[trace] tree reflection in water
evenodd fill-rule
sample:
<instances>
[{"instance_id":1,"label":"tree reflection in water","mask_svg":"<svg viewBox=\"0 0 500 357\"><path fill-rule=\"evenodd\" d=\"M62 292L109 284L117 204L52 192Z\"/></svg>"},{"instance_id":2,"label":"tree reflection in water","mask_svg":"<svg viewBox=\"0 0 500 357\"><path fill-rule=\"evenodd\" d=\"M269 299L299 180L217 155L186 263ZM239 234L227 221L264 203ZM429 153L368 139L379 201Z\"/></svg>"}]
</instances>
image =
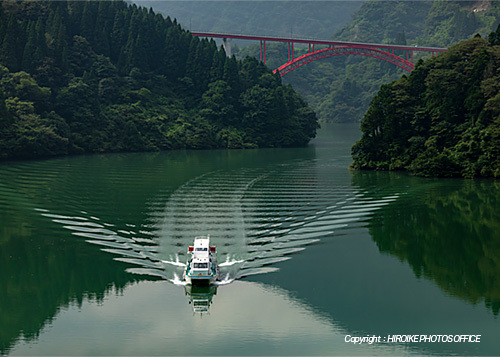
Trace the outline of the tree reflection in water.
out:
<instances>
[{"instance_id":1,"label":"tree reflection in water","mask_svg":"<svg viewBox=\"0 0 500 357\"><path fill-rule=\"evenodd\" d=\"M371 173L355 172L353 178L353 184L374 191L381 185L401 185L402 181L407 182L408 191L397 204L386 206L376 213L370 227L370 234L381 252L389 253L409 263L418 278L423 277L435 281L442 290L475 305L483 301L496 317L500 308L500 182L489 180L476 180L422 179L395 173Z\"/></svg>"}]
</instances>

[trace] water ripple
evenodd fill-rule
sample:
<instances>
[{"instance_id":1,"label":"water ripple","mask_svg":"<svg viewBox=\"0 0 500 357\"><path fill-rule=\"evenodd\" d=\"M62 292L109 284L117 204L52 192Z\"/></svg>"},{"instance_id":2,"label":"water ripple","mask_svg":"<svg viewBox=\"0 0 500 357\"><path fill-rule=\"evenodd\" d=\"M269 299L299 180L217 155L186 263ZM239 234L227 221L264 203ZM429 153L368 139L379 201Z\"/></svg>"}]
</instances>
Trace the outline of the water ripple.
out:
<instances>
[{"instance_id":1,"label":"water ripple","mask_svg":"<svg viewBox=\"0 0 500 357\"><path fill-rule=\"evenodd\" d=\"M129 264L127 271L131 273L159 277L177 284L185 284L180 280L187 258L186 249L195 236L208 234L217 246L220 265L221 285L246 276L276 272L280 263L290 259L311 245L336 236L340 230L348 229L355 222L357 227L367 223L374 212L396 200L397 194L380 198L370 197L363 191L351 186L336 186L314 175L314 161L293 164L285 170L246 169L238 171L218 171L207 173L187 182L168 196L162 194L146 205L150 212L148 220L139 226L129 223L114 224L102 222L100 218L83 211L81 216L65 216L43 209L37 209L41 214L91 244L99 246L102 251L112 255L115 260Z\"/></svg>"}]
</instances>

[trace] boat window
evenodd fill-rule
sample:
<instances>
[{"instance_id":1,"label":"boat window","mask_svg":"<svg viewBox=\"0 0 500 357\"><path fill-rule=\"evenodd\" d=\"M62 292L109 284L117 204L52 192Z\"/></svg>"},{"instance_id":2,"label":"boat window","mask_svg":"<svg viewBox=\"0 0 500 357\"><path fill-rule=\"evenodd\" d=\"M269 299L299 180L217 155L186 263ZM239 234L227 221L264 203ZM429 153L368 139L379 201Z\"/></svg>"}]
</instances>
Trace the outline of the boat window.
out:
<instances>
[{"instance_id":1,"label":"boat window","mask_svg":"<svg viewBox=\"0 0 500 357\"><path fill-rule=\"evenodd\" d=\"M208 267L208 263L194 263L194 268L197 269L207 269Z\"/></svg>"}]
</instances>

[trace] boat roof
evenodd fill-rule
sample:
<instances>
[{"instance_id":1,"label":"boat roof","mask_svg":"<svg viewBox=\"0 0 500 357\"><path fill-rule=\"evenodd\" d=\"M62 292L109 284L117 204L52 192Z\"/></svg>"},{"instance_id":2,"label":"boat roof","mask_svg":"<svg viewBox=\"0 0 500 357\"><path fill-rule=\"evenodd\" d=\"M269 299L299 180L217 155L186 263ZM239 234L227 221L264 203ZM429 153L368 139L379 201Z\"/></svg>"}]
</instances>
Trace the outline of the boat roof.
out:
<instances>
[{"instance_id":1,"label":"boat roof","mask_svg":"<svg viewBox=\"0 0 500 357\"><path fill-rule=\"evenodd\" d=\"M195 249L198 247L208 248L210 244L210 240L209 237L195 237L194 244Z\"/></svg>"}]
</instances>

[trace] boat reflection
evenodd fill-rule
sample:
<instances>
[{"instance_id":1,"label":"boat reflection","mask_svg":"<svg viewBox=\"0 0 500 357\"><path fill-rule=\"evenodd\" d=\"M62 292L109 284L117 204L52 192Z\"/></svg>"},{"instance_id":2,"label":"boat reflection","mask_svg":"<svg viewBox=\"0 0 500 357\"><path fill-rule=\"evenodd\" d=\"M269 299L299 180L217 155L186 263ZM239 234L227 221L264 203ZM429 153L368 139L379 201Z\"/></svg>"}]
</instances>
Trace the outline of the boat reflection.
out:
<instances>
[{"instance_id":1,"label":"boat reflection","mask_svg":"<svg viewBox=\"0 0 500 357\"><path fill-rule=\"evenodd\" d=\"M204 314L205 313L209 313L210 306L213 302L213 297L217 292L217 286L213 285L205 286L185 285L185 293L189 298L189 302L192 306L194 313Z\"/></svg>"}]
</instances>

